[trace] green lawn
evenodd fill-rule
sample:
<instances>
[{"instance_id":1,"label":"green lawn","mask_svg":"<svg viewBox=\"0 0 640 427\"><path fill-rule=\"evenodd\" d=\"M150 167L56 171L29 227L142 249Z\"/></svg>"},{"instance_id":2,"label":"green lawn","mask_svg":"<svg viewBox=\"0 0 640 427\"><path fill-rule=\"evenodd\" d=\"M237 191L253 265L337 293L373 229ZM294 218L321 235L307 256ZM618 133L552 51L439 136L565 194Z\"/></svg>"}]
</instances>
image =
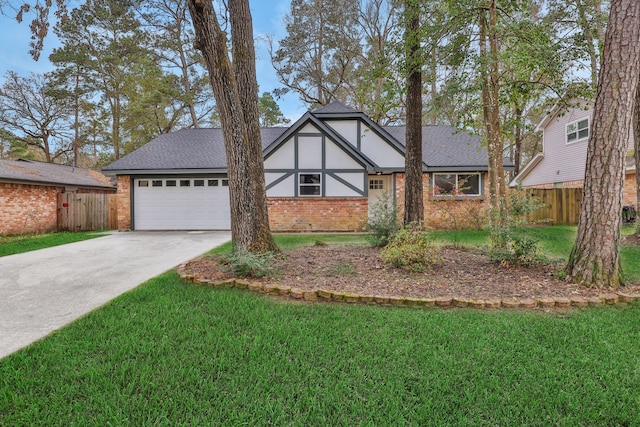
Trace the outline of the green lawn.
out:
<instances>
[{"instance_id":1,"label":"green lawn","mask_svg":"<svg viewBox=\"0 0 640 427\"><path fill-rule=\"evenodd\" d=\"M22 235L0 236L0 257L10 255L51 247L79 241L91 239L103 236L104 235L92 231L90 232L77 232L73 233L69 232L50 233L30 235Z\"/></svg>"},{"instance_id":2,"label":"green lawn","mask_svg":"<svg viewBox=\"0 0 640 427\"><path fill-rule=\"evenodd\" d=\"M566 313L541 312L420 309L287 302L244 291L197 286L180 280L175 273L166 273L34 345L0 361L0 425L470 425L587 425L592 426L637 425L640 411L640 306L594 308Z\"/></svg>"},{"instance_id":3,"label":"green lawn","mask_svg":"<svg viewBox=\"0 0 640 427\"><path fill-rule=\"evenodd\" d=\"M539 311L451 309L419 309L341 304L291 302L245 291L200 286L183 281L172 271L148 282L24 350L0 360L0 426L8 425L383 425L568 425L608 426L617 425L640 425L640 304L546 313ZM362 242L363 236L277 235L278 242L290 247L335 239L343 243ZM547 236L570 236L576 228L536 227L534 232ZM469 240L481 241L481 235L471 234ZM564 244L551 243L560 254Z\"/></svg>"}]
</instances>

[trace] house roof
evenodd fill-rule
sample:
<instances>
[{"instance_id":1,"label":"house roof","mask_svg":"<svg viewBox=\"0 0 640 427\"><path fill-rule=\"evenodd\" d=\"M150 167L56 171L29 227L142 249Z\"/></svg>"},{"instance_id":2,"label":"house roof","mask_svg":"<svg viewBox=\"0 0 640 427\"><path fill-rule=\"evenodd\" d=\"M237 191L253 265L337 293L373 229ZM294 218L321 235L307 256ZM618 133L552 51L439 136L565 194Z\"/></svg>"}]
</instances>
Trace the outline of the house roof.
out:
<instances>
[{"instance_id":1,"label":"house roof","mask_svg":"<svg viewBox=\"0 0 640 427\"><path fill-rule=\"evenodd\" d=\"M185 129L166 134L162 134L140 148L105 167L103 171L110 172L130 170L135 171L152 171L163 170L168 172L190 170L227 171L227 160L222 129L200 128L197 129ZM284 127L262 128L261 130L263 150L288 129Z\"/></svg>"},{"instance_id":2,"label":"house roof","mask_svg":"<svg viewBox=\"0 0 640 427\"><path fill-rule=\"evenodd\" d=\"M536 132L539 132L546 128L549 123L556 118L559 114L564 113L571 108L582 108L586 111L593 107L593 101L586 100L581 98L574 98L565 101L561 100L556 101L552 107L538 124L535 129Z\"/></svg>"},{"instance_id":3,"label":"house roof","mask_svg":"<svg viewBox=\"0 0 640 427\"><path fill-rule=\"evenodd\" d=\"M75 167L51 163L42 162L30 160L4 160L0 159L0 181L8 182L27 183L43 185L59 185L94 188L114 188L114 186L109 178L96 171Z\"/></svg>"},{"instance_id":4,"label":"house roof","mask_svg":"<svg viewBox=\"0 0 640 427\"><path fill-rule=\"evenodd\" d=\"M486 170L488 162L486 148L482 146L479 138L465 132L461 132L450 126L444 125L428 125L422 127L422 141L423 161L427 166L427 170L442 170L471 169ZM406 126L387 126L383 128L402 145L406 147ZM514 166L506 158L503 165L508 168Z\"/></svg>"},{"instance_id":5,"label":"house roof","mask_svg":"<svg viewBox=\"0 0 640 427\"><path fill-rule=\"evenodd\" d=\"M171 133L161 135L139 149L118 160L104 168L103 172L114 173L134 172L145 173L223 172L227 169L223 135L221 129L186 129ZM458 131L452 126L437 125L435 126L423 126L423 160L427 170L487 170L487 154L478 137ZM290 127L265 128L261 129L263 151L267 156L300 127L311 121L326 133L338 141L342 141L342 137L323 123L322 119L361 119L404 154L406 126L392 126L380 127L363 113L336 101L327 105L306 113ZM369 166L373 163L360 152L351 154L363 164ZM505 158L505 167L510 168L514 166ZM343 145L348 149L355 150L346 141Z\"/></svg>"},{"instance_id":6,"label":"house roof","mask_svg":"<svg viewBox=\"0 0 640 427\"><path fill-rule=\"evenodd\" d=\"M338 101L332 101L332 102L324 106L315 109L311 112L314 114L332 114L353 113L360 113L359 111L342 103Z\"/></svg>"}]
</instances>

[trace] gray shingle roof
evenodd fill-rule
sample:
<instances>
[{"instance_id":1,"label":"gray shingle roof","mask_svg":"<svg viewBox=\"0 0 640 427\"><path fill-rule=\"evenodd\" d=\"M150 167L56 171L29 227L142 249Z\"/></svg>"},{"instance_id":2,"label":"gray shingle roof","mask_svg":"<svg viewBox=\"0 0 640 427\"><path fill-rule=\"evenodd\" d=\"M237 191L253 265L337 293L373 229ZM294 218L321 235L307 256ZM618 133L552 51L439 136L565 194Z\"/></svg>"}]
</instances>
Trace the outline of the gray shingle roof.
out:
<instances>
[{"instance_id":1,"label":"gray shingle roof","mask_svg":"<svg viewBox=\"0 0 640 427\"><path fill-rule=\"evenodd\" d=\"M431 168L458 167L469 167L478 166L486 168L488 161L486 148L482 146L479 138L464 132L459 132L453 127L445 125L434 125L430 126L423 126L422 131L422 137L423 161ZM382 128L384 129L399 142L404 146L406 145L406 126L387 126Z\"/></svg>"},{"instance_id":2,"label":"gray shingle roof","mask_svg":"<svg viewBox=\"0 0 640 427\"><path fill-rule=\"evenodd\" d=\"M81 168L43 162L28 160L0 160L0 181L21 182L38 184L57 185L65 185L81 187L100 188L115 188L109 178L103 175L98 172Z\"/></svg>"},{"instance_id":3,"label":"gray shingle roof","mask_svg":"<svg viewBox=\"0 0 640 427\"><path fill-rule=\"evenodd\" d=\"M332 114L339 113L359 113L359 111L342 103L338 101L332 101L332 102L324 106L317 108L312 111L313 114L323 114L328 113Z\"/></svg>"},{"instance_id":4,"label":"gray shingle roof","mask_svg":"<svg viewBox=\"0 0 640 427\"><path fill-rule=\"evenodd\" d=\"M106 172L133 171L172 171L194 170L209 171L216 170L223 171L227 170L225 148L221 129L201 129L187 129L159 136L139 149L116 161L102 170ZM458 132L454 127L442 125L435 126L423 126L423 159L430 169L468 169L481 170L487 168L487 151L481 144L479 138L464 132ZM338 102L334 102L315 111L312 113L343 114L350 116L361 113ZM261 129L263 149L269 146L289 129L284 127ZM402 145L405 146L405 126L388 126L382 128ZM511 165L506 160L505 166Z\"/></svg>"},{"instance_id":5,"label":"gray shingle roof","mask_svg":"<svg viewBox=\"0 0 640 427\"><path fill-rule=\"evenodd\" d=\"M200 129L185 129L159 136L135 151L114 162L103 169L103 171L136 170L179 170L183 169L226 170L227 162L222 129ZM279 128L261 128L263 149L288 129L280 126Z\"/></svg>"}]
</instances>

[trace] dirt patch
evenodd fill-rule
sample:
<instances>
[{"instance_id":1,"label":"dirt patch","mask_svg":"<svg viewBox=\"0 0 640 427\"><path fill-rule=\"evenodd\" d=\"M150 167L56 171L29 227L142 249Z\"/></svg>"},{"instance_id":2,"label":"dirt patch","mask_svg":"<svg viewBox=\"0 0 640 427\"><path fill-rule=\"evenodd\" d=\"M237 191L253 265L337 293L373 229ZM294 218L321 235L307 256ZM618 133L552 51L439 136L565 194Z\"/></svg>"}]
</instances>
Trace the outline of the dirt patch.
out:
<instances>
[{"instance_id":1,"label":"dirt patch","mask_svg":"<svg viewBox=\"0 0 640 427\"><path fill-rule=\"evenodd\" d=\"M510 298L527 299L566 297L590 297L617 291L633 294L640 294L640 284L627 285L623 288L589 288L568 283L556 277L563 264L548 264L531 267L515 266L504 266L491 261L486 254L479 250L446 246L442 248L443 264L426 273L413 273L385 265L381 259L379 249L360 245L329 245L306 247L287 252L286 257L279 261L277 267L278 272L275 277L250 279L254 281L311 291L318 289L362 295L397 296L417 298L446 297L457 297L473 299ZM221 268L219 257L204 257L185 264L185 272L204 280L223 281L233 277Z\"/></svg>"}]
</instances>

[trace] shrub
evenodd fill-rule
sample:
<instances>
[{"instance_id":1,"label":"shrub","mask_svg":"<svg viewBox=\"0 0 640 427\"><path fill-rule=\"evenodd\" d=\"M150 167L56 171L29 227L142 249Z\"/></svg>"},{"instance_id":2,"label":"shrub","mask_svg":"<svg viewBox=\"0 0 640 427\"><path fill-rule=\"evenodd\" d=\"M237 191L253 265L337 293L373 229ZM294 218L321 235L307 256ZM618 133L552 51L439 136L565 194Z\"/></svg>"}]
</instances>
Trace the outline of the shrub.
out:
<instances>
[{"instance_id":1,"label":"shrub","mask_svg":"<svg viewBox=\"0 0 640 427\"><path fill-rule=\"evenodd\" d=\"M503 237L507 244L503 248L493 246L490 255L492 260L508 264L514 264L528 266L543 264L546 260L539 250L538 240L521 232L517 232L510 228L508 237Z\"/></svg>"},{"instance_id":2,"label":"shrub","mask_svg":"<svg viewBox=\"0 0 640 427\"><path fill-rule=\"evenodd\" d=\"M231 253L222 257L222 269L236 277L251 277L256 278L272 276L276 274L278 263L277 261L280 255L270 252L259 254L254 254L250 252L239 254Z\"/></svg>"},{"instance_id":3,"label":"shrub","mask_svg":"<svg viewBox=\"0 0 640 427\"><path fill-rule=\"evenodd\" d=\"M387 245L391 236L400 229L400 224L398 218L398 211L393 202L390 193L386 192L370 207L369 216L365 229L370 233L368 239L373 246L382 247Z\"/></svg>"},{"instance_id":4,"label":"shrub","mask_svg":"<svg viewBox=\"0 0 640 427\"><path fill-rule=\"evenodd\" d=\"M423 272L433 267L442 263L442 259L440 255L440 249L431 240L427 232L414 227L410 227L397 231L391 238L388 245L382 250L381 255L384 262L399 268L403 268L413 272Z\"/></svg>"},{"instance_id":5,"label":"shrub","mask_svg":"<svg viewBox=\"0 0 640 427\"><path fill-rule=\"evenodd\" d=\"M545 262L545 258L540 253L537 239L525 235L517 228L525 225L528 221L528 214L544 206L536 198L528 198L525 192L520 188L510 190L506 201L509 214L503 226L498 225L497 229L491 230L492 238L492 244L490 255L492 260L508 264L529 265L535 265Z\"/></svg>"}]
</instances>

